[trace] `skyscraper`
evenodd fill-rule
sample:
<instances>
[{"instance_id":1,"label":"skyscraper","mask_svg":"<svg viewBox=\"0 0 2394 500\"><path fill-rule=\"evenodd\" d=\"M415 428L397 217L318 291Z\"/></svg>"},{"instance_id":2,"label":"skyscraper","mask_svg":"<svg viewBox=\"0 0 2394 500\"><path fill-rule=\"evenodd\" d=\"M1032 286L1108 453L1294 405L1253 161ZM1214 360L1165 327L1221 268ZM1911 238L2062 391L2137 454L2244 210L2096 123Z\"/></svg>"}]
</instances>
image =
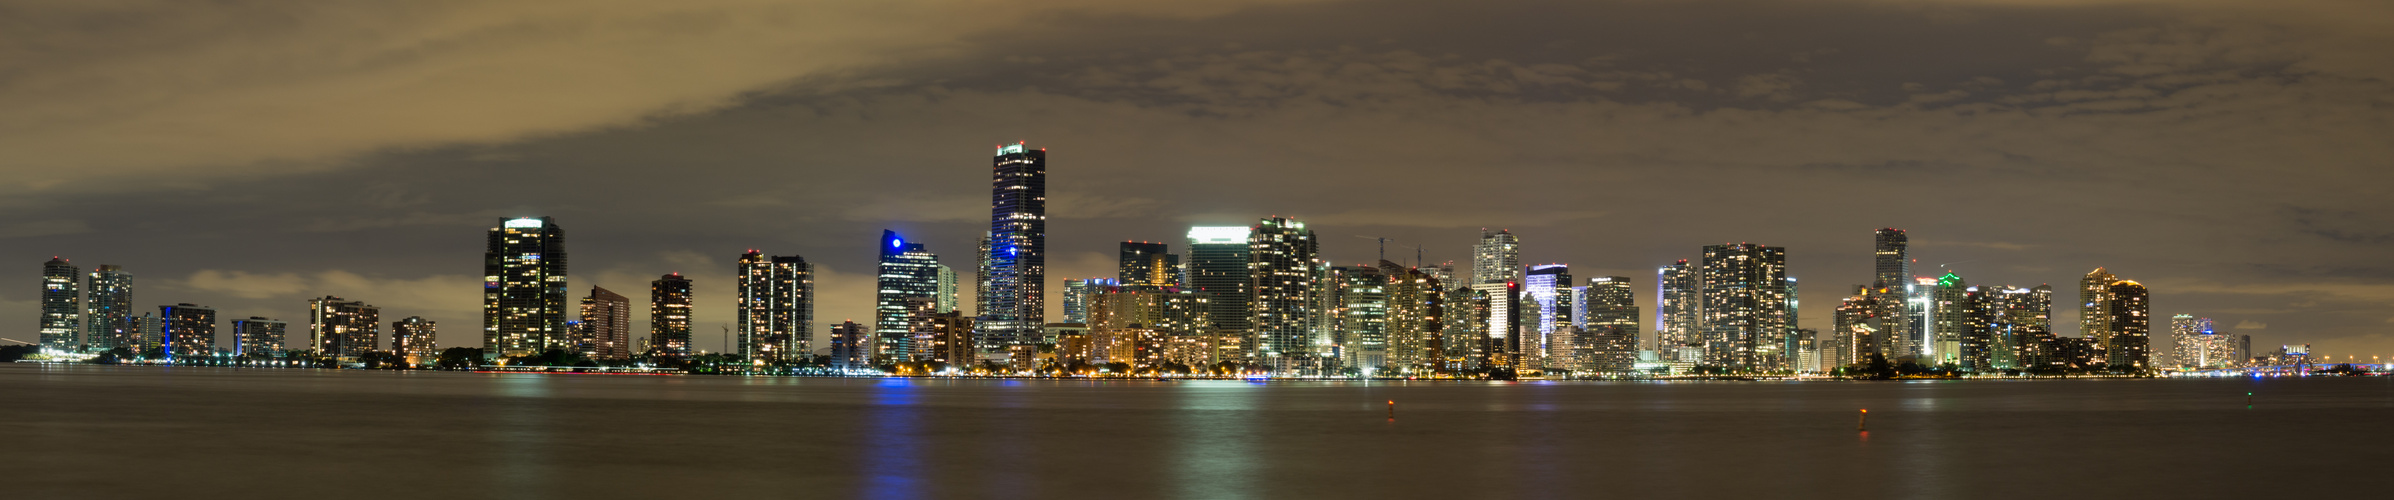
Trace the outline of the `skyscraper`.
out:
<instances>
[{"instance_id":1,"label":"skyscraper","mask_svg":"<svg viewBox=\"0 0 2394 500\"><path fill-rule=\"evenodd\" d=\"M400 357L409 365L425 365L434 363L438 356L436 322L424 319L420 316L411 316L392 324L393 332L391 343L391 352Z\"/></svg>"},{"instance_id":2,"label":"skyscraper","mask_svg":"<svg viewBox=\"0 0 2394 500\"><path fill-rule=\"evenodd\" d=\"M942 313L959 312L959 290L958 275L951 266L942 264L937 267L936 308ZM969 338L965 344L969 346Z\"/></svg>"},{"instance_id":3,"label":"skyscraper","mask_svg":"<svg viewBox=\"0 0 2394 500\"><path fill-rule=\"evenodd\" d=\"M160 317L164 320L163 341L169 358L177 358L185 356L205 357L215 354L216 334L216 311L212 308L186 303L161 307Z\"/></svg>"},{"instance_id":4,"label":"skyscraper","mask_svg":"<svg viewBox=\"0 0 2394 500\"><path fill-rule=\"evenodd\" d=\"M1933 349L1932 340L1928 338L1926 317L1929 313L1929 294L1934 288L1921 285L1912 273L1908 249L1908 237L1903 229L1883 228L1874 232L1874 252L1875 268L1873 281L1866 287L1886 296L1877 297L1873 302L1886 309L1881 323L1885 330L1878 333L1882 352L1892 360L1902 356L1922 354Z\"/></svg>"},{"instance_id":5,"label":"skyscraper","mask_svg":"<svg viewBox=\"0 0 2394 500\"><path fill-rule=\"evenodd\" d=\"M1257 361L1282 370L1312 368L1307 364L1319 361L1320 348L1314 335L1319 305L1316 268L1318 247L1313 233L1303 222L1281 217L1267 217L1252 227L1248 241L1249 301L1250 350Z\"/></svg>"},{"instance_id":6,"label":"skyscraper","mask_svg":"<svg viewBox=\"0 0 2394 500\"><path fill-rule=\"evenodd\" d=\"M1789 331L1785 321L1786 261L1785 249L1749 243L1704 246L1702 265L1701 317L1706 363L1726 367L1769 370L1783 367L1782 339Z\"/></svg>"},{"instance_id":7,"label":"skyscraper","mask_svg":"<svg viewBox=\"0 0 2394 500\"><path fill-rule=\"evenodd\" d=\"M1667 360L1690 362L1699 361L1678 359L1677 354L1682 348L1701 346L1700 323L1701 302L1699 273L1692 269L1688 260L1682 259L1658 269L1658 301L1655 349Z\"/></svg>"},{"instance_id":8,"label":"skyscraper","mask_svg":"<svg viewBox=\"0 0 2394 500\"><path fill-rule=\"evenodd\" d=\"M1565 366L1578 364L1578 360L1571 359L1574 346L1570 342L1572 322L1570 288L1576 285L1567 265L1551 264L1530 267L1523 277L1523 302L1527 310L1523 311L1523 319L1529 336L1523 339L1524 356L1531 359L1524 362L1528 367L1546 367L1549 360Z\"/></svg>"},{"instance_id":9,"label":"skyscraper","mask_svg":"<svg viewBox=\"0 0 2394 500\"><path fill-rule=\"evenodd\" d=\"M1640 313L1636 304L1630 278L1617 276L1592 277L1575 295L1576 303L1573 311L1577 317L1575 326L1579 332L1572 345L1578 353L1573 356L1578 365L1570 368L1574 370L1601 372L1619 372L1631 370L1636 360Z\"/></svg>"},{"instance_id":10,"label":"skyscraper","mask_svg":"<svg viewBox=\"0 0 2394 500\"><path fill-rule=\"evenodd\" d=\"M82 298L80 290L80 270L63 258L54 257L44 265L40 321L38 333L41 347L59 351L75 351L83 349L88 342L84 338L82 321L83 313Z\"/></svg>"},{"instance_id":11,"label":"skyscraper","mask_svg":"<svg viewBox=\"0 0 2394 500\"><path fill-rule=\"evenodd\" d=\"M486 359L535 355L548 348L569 348L573 339L567 327L567 258L562 231L549 217L508 219L489 231L485 262L484 317L483 345Z\"/></svg>"},{"instance_id":12,"label":"skyscraper","mask_svg":"<svg viewBox=\"0 0 2394 500\"><path fill-rule=\"evenodd\" d=\"M1490 232L1483 227L1483 233L1479 242L1474 247L1473 283L1499 283L1518 282L1522 280L1523 268L1520 263L1518 238L1507 230Z\"/></svg>"},{"instance_id":13,"label":"skyscraper","mask_svg":"<svg viewBox=\"0 0 2394 500\"><path fill-rule=\"evenodd\" d=\"M692 281L678 273L669 273L652 282L651 299L651 337L650 344L658 356L675 357L685 357L695 353L692 341Z\"/></svg>"},{"instance_id":14,"label":"skyscraper","mask_svg":"<svg viewBox=\"0 0 2394 500\"><path fill-rule=\"evenodd\" d=\"M284 357L287 324L285 321L253 316L246 319L233 320L233 331L236 344L234 350L236 356L257 358L264 357Z\"/></svg>"},{"instance_id":15,"label":"skyscraper","mask_svg":"<svg viewBox=\"0 0 2394 500\"><path fill-rule=\"evenodd\" d=\"M1251 227L1197 226L1189 230L1189 258L1186 265L1186 286L1194 290L1211 294L1211 324L1223 334L1241 339L1238 356L1243 358L1252 352L1244 340L1251 331L1249 320L1249 242Z\"/></svg>"},{"instance_id":16,"label":"skyscraper","mask_svg":"<svg viewBox=\"0 0 2394 500\"><path fill-rule=\"evenodd\" d=\"M352 359L376 349L375 341L379 333L379 308L360 301L349 301L336 296L328 296L309 300L310 322L310 348L325 356Z\"/></svg>"},{"instance_id":17,"label":"skyscraper","mask_svg":"<svg viewBox=\"0 0 2394 500\"><path fill-rule=\"evenodd\" d=\"M1388 341L1387 330L1390 305L1389 278L1380 267L1372 266L1338 266L1331 268L1332 285L1328 289L1335 297L1329 302L1336 307L1332 313L1334 321L1332 344L1341 363L1347 366L1374 371L1388 365Z\"/></svg>"},{"instance_id":18,"label":"skyscraper","mask_svg":"<svg viewBox=\"0 0 2394 500\"><path fill-rule=\"evenodd\" d=\"M812 265L799 256L775 256L768 258L758 251L750 250L739 258L737 319L739 327L736 341L742 355L748 359L765 361L802 360L811 356L812 321L814 313L814 271ZM942 265L940 277L953 280L953 275ZM945 299L943 305L952 307L952 299Z\"/></svg>"},{"instance_id":19,"label":"skyscraper","mask_svg":"<svg viewBox=\"0 0 2394 500\"><path fill-rule=\"evenodd\" d=\"M1968 286L1965 280L1951 271L1937 279L1929 294L1929 330L1938 364L1954 364L1965 370L1975 370L1982 367L1986 357L1984 345L1972 343L1970 316L1972 308L1967 292Z\"/></svg>"},{"instance_id":20,"label":"skyscraper","mask_svg":"<svg viewBox=\"0 0 2394 500\"><path fill-rule=\"evenodd\" d=\"M1536 341L1523 342L1523 332L1518 331L1522 321L1515 307L1520 300L1521 285L1523 269L1519 259L1519 240L1507 230L1489 231L1483 227L1483 233L1473 252L1473 275L1471 288L1489 296L1488 322L1485 326L1489 363L1506 368L1519 368L1518 362L1524 348L1536 348Z\"/></svg>"},{"instance_id":21,"label":"skyscraper","mask_svg":"<svg viewBox=\"0 0 2394 500\"><path fill-rule=\"evenodd\" d=\"M91 345L93 350L107 350L121 347L138 351L140 347L141 331L133 325L132 276L116 265L100 265L92 270L89 277L88 314L84 317L86 324L85 342Z\"/></svg>"},{"instance_id":22,"label":"skyscraper","mask_svg":"<svg viewBox=\"0 0 2394 500\"><path fill-rule=\"evenodd\" d=\"M588 297L580 300L577 348L583 356L594 359L628 359L634 354L631 340L629 316L631 306L627 297L594 285Z\"/></svg>"},{"instance_id":23,"label":"skyscraper","mask_svg":"<svg viewBox=\"0 0 2394 500\"><path fill-rule=\"evenodd\" d=\"M2080 284L2080 337L2090 340L2095 349L2100 350L2108 346L2113 329L2110 323L2113 317L2109 301L2111 284L2120 280L2104 268L2098 267L2083 277ZM2098 352L2093 357L2099 361L2108 359L2106 354Z\"/></svg>"},{"instance_id":24,"label":"skyscraper","mask_svg":"<svg viewBox=\"0 0 2394 500\"><path fill-rule=\"evenodd\" d=\"M1410 269L1383 259L1378 265L1387 277L1385 327L1386 349L1385 368L1409 373L1428 373L1440 368L1444 345L1444 297L1441 281L1419 269Z\"/></svg>"},{"instance_id":25,"label":"skyscraper","mask_svg":"<svg viewBox=\"0 0 2394 500\"><path fill-rule=\"evenodd\" d=\"M1075 279L1065 279L1063 283L1063 293L1060 301L1062 310L1062 323L1087 323L1087 297L1091 280Z\"/></svg>"},{"instance_id":26,"label":"skyscraper","mask_svg":"<svg viewBox=\"0 0 2394 500\"><path fill-rule=\"evenodd\" d=\"M1046 159L1044 149L1030 149L1019 143L999 147L993 160L993 193L990 244L986 260L987 286L980 290L985 306L977 323L976 347L980 354L994 359L1010 351L1012 346L1036 343L1043 337L1045 288ZM1019 360L1018 367L1029 368L1031 360Z\"/></svg>"},{"instance_id":27,"label":"skyscraper","mask_svg":"<svg viewBox=\"0 0 2394 500\"><path fill-rule=\"evenodd\" d=\"M1167 244L1159 242L1140 242L1126 241L1120 244L1120 262L1118 268L1118 279L1122 286L1147 286L1156 287L1175 286L1179 284L1178 274L1179 256L1169 253Z\"/></svg>"},{"instance_id":28,"label":"skyscraper","mask_svg":"<svg viewBox=\"0 0 2394 500\"><path fill-rule=\"evenodd\" d=\"M2106 301L2110 313L2107 325L2110 329L2108 344L2104 346L2105 362L2114 370L2142 370L2151 368L2150 357L2149 311L2148 292L2146 287L2135 281L2121 280L2113 283L2108 287Z\"/></svg>"},{"instance_id":29,"label":"skyscraper","mask_svg":"<svg viewBox=\"0 0 2394 500\"><path fill-rule=\"evenodd\" d=\"M938 291L938 257L926 250L923 244L907 241L893 231L885 230L881 241L874 330L875 338L872 355L873 362L884 364L902 361L911 350L912 333L908 324L909 319L908 298L936 298ZM984 293L984 297L994 300L1004 297ZM1010 337L1003 337L1001 345L1011 345ZM993 272L992 287L997 279Z\"/></svg>"},{"instance_id":30,"label":"skyscraper","mask_svg":"<svg viewBox=\"0 0 2394 500\"><path fill-rule=\"evenodd\" d=\"M1904 230L1893 228L1883 228L1875 231L1875 268L1873 288L1900 287L1910 282L1912 275L1908 253L1908 237Z\"/></svg>"},{"instance_id":31,"label":"skyscraper","mask_svg":"<svg viewBox=\"0 0 2394 500\"><path fill-rule=\"evenodd\" d=\"M831 361L834 367L845 369L867 369L872 367L873 336L866 327L848 320L832 327L830 334L831 348Z\"/></svg>"}]
</instances>

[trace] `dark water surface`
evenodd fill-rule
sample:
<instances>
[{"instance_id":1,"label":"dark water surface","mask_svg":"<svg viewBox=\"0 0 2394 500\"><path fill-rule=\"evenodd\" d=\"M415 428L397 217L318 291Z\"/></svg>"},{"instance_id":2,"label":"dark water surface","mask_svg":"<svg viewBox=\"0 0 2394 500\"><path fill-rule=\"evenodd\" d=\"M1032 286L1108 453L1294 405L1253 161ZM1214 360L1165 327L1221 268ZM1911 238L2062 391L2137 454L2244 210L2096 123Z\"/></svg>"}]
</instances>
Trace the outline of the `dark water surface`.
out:
<instances>
[{"instance_id":1,"label":"dark water surface","mask_svg":"<svg viewBox=\"0 0 2394 500\"><path fill-rule=\"evenodd\" d=\"M1658 498L2266 498L2394 494L2394 379L1979 381L1975 382L1431 383L1058 382L484 374L29 365L0 365L1 498ZM1871 409L1868 434L1854 430L1860 408Z\"/></svg>"}]
</instances>

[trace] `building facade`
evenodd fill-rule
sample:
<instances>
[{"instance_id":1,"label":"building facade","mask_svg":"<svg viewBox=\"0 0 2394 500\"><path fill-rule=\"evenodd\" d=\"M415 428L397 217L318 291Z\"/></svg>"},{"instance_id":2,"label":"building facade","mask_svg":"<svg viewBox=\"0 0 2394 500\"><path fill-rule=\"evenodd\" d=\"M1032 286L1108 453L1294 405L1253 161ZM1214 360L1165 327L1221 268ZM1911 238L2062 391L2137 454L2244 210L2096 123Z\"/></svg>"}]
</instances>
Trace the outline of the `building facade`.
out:
<instances>
[{"instance_id":1,"label":"building facade","mask_svg":"<svg viewBox=\"0 0 2394 500\"><path fill-rule=\"evenodd\" d=\"M768 256L751 249L738 260L737 342L740 354L747 359L773 362L811 359L812 325L815 293L814 266L799 256ZM938 304L952 308L952 298ZM947 279L953 279L952 272L940 274ZM952 289L952 283L942 283Z\"/></svg>"},{"instance_id":2,"label":"building facade","mask_svg":"<svg viewBox=\"0 0 2394 500\"><path fill-rule=\"evenodd\" d=\"M260 358L285 356L286 346L287 322L278 320L255 316L244 319L237 319L232 322L235 341L234 354L240 357Z\"/></svg>"},{"instance_id":3,"label":"building facade","mask_svg":"<svg viewBox=\"0 0 2394 500\"><path fill-rule=\"evenodd\" d=\"M1158 242L1124 241L1120 246L1117 280L1124 286L1166 287L1179 285L1179 257L1169 252L1167 244Z\"/></svg>"},{"instance_id":4,"label":"building facade","mask_svg":"<svg viewBox=\"0 0 2394 500\"><path fill-rule=\"evenodd\" d=\"M2106 289L2109 296L2105 297L2110 314L2107 322L2111 332L2103 351L2105 362L2111 370L2120 371L2144 370L2152 368L2150 345L2150 314L2149 293L2146 287L2135 281L2121 280L2113 283Z\"/></svg>"},{"instance_id":5,"label":"building facade","mask_svg":"<svg viewBox=\"0 0 2394 500\"><path fill-rule=\"evenodd\" d=\"M1784 367L1784 336L1791 333L1786 316L1786 254L1783 248L1747 243L1704 246L1702 263L1701 322L1706 364L1739 369L1774 370Z\"/></svg>"},{"instance_id":6,"label":"building facade","mask_svg":"<svg viewBox=\"0 0 2394 500\"><path fill-rule=\"evenodd\" d=\"M693 288L691 280L678 273L669 273L652 282L650 315L651 330L650 345L658 357L686 357L695 353L692 336Z\"/></svg>"},{"instance_id":7,"label":"building facade","mask_svg":"<svg viewBox=\"0 0 2394 500\"><path fill-rule=\"evenodd\" d=\"M322 355L342 359L352 359L377 349L376 342L379 332L379 308L360 301L349 301L334 295L309 300L310 348Z\"/></svg>"},{"instance_id":8,"label":"building facade","mask_svg":"<svg viewBox=\"0 0 2394 500\"><path fill-rule=\"evenodd\" d=\"M1045 309L1046 173L1044 149L1033 149L1019 143L999 147L992 161L993 186L991 226L984 270L986 285L979 292L985 305L976 324L976 351L995 361L1009 356L1013 346L1035 344L1041 336ZM1024 360L1020 367L1030 369L1030 360Z\"/></svg>"},{"instance_id":9,"label":"building facade","mask_svg":"<svg viewBox=\"0 0 2394 500\"><path fill-rule=\"evenodd\" d=\"M885 230L882 237L877 280L875 334L872 358L874 362L883 364L904 361L911 351L912 332L908 323L911 315L909 301L916 298L932 299L936 304L938 289L938 256L927 251L922 243L908 241L894 231Z\"/></svg>"},{"instance_id":10,"label":"building facade","mask_svg":"<svg viewBox=\"0 0 2394 500\"><path fill-rule=\"evenodd\" d=\"M217 337L216 312L213 308L186 303L161 307L160 317L165 321L162 336L169 359L187 357L205 357L214 355Z\"/></svg>"},{"instance_id":11,"label":"building facade","mask_svg":"<svg viewBox=\"0 0 2394 500\"><path fill-rule=\"evenodd\" d=\"M628 298L599 286L592 286L589 295L580 301L576 348L583 357L593 359L614 360L629 359L635 354L630 333L630 313L632 309Z\"/></svg>"},{"instance_id":12,"label":"building facade","mask_svg":"<svg viewBox=\"0 0 2394 500\"><path fill-rule=\"evenodd\" d=\"M87 344L83 322L84 312L82 301L80 270L65 258L53 257L44 265L42 290L40 295L39 342L43 348L59 351L79 351L85 349Z\"/></svg>"},{"instance_id":13,"label":"building facade","mask_svg":"<svg viewBox=\"0 0 2394 500\"><path fill-rule=\"evenodd\" d=\"M535 355L546 349L569 347L573 339L567 324L567 258L562 230L548 217L508 219L489 230L485 260L484 319L483 344L486 359Z\"/></svg>"},{"instance_id":14,"label":"building facade","mask_svg":"<svg viewBox=\"0 0 2394 500\"><path fill-rule=\"evenodd\" d=\"M1242 353L1236 355L1243 362L1246 357L1242 349L1252 349L1245 340L1252 329L1249 323L1250 272L1248 266L1250 250L1249 243L1251 228L1240 226L1196 226L1189 231L1189 256L1184 269L1184 283L1189 289L1210 294L1211 322L1224 334L1242 339L1232 349Z\"/></svg>"},{"instance_id":15,"label":"building facade","mask_svg":"<svg viewBox=\"0 0 2394 500\"><path fill-rule=\"evenodd\" d=\"M99 265L89 275L87 300L88 312L85 316L85 342L95 350L106 350L120 348L139 350L143 332L132 324L135 314L132 296L132 275L116 265Z\"/></svg>"},{"instance_id":16,"label":"building facade","mask_svg":"<svg viewBox=\"0 0 2394 500\"><path fill-rule=\"evenodd\" d=\"M391 353L401 358L403 362L413 366L430 365L437 361L439 353L436 322L424 319L420 316L411 316L392 323L393 331L391 342Z\"/></svg>"},{"instance_id":17,"label":"building facade","mask_svg":"<svg viewBox=\"0 0 2394 500\"><path fill-rule=\"evenodd\" d=\"M1281 370L1301 370L1316 367L1326 354L1327 340L1316 336L1320 313L1318 247L1314 234L1303 222L1284 217L1268 217L1252 227L1248 242L1249 305L1248 324L1250 329L1247 352L1259 363Z\"/></svg>"}]
</instances>

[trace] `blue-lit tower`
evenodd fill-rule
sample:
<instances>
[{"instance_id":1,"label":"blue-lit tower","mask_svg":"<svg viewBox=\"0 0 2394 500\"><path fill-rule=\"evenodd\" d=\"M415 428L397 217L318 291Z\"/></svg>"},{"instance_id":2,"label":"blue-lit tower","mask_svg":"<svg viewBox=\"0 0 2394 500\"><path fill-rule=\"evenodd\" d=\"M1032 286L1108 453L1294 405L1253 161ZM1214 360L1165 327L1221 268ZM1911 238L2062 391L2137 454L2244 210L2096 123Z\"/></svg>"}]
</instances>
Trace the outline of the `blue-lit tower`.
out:
<instances>
[{"instance_id":1,"label":"blue-lit tower","mask_svg":"<svg viewBox=\"0 0 2394 500\"><path fill-rule=\"evenodd\" d=\"M1041 340L1044 320L1045 236L1046 207L1045 188L1045 150L1026 148L1024 142L999 147L993 160L993 193L991 226L983 270L986 286L979 290L983 307L976 325L975 340L976 348L984 359L997 359L1012 346L1037 343Z\"/></svg>"},{"instance_id":2,"label":"blue-lit tower","mask_svg":"<svg viewBox=\"0 0 2394 500\"><path fill-rule=\"evenodd\" d=\"M915 298L936 299L940 284L938 257L926 250L923 244L906 240L894 231L885 230L881 238L874 330L869 353L871 361L877 364L905 361L907 354L911 352L908 301Z\"/></svg>"}]
</instances>

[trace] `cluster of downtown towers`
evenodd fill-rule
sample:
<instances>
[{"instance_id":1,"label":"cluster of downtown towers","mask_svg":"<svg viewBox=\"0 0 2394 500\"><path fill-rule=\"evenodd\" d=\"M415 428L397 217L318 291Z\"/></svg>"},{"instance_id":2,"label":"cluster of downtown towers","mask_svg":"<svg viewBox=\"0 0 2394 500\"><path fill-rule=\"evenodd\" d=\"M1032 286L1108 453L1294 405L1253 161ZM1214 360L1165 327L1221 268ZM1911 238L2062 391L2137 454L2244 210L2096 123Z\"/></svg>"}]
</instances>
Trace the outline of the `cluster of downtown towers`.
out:
<instances>
[{"instance_id":1,"label":"cluster of downtown towers","mask_svg":"<svg viewBox=\"0 0 2394 500\"><path fill-rule=\"evenodd\" d=\"M921 245L888 230L881 237L873 324L833 325L827 361L851 369L909 363L988 364L1024 371L1051 365L1120 363L1139 367L1236 365L1283 374L1422 374L1500 371L1596 374L1709 366L1757 372L1819 372L1878 356L1970 371L2151 366L2148 304L2144 286L2097 269L2080 282L2081 336L2063 338L2050 330L2052 287L1974 287L1951 273L1936 278L1913 276L1903 230L1877 230L1875 279L1842 301L1829 334L1798 326L1796 280L1787 276L1785 248L1747 243L1704 246L1699 261L1682 260L1659 269L1653 333L1644 340L1631 278L1607 275L1578 283L1564 264L1522 266L1514 233L1482 230L1467 279L1459 279L1454 262L1336 266L1320 258L1315 237L1302 220L1273 216L1246 227L1191 227L1185 260L1163 243L1124 241L1117 277L1063 280L1061 321L1046 322L1046 151L1019 144L999 146L992 164L992 217L976 254L976 315L959 310L957 274ZM576 304L569 303L563 229L548 217L508 219L488 232L484 279L484 355L496 359L567 349L595 359L691 355L691 280L677 273L652 281L650 336L637 345L630 335L630 299L598 286ZM816 360L814 266L798 256L769 256L752 249L737 260L737 354L759 362ZM65 325L85 311L71 303L76 272L59 259L46 272L43 343L65 348L81 328ZM373 344L371 310L363 323L311 312L311 350L347 357ZM98 320L102 292L116 288L110 265L91 275L95 323L158 333L156 345L207 322L207 345L213 345L213 311L182 326L174 306L165 306L162 324ZM281 322L252 317L235 330L272 328L272 350L281 350ZM411 358L432 355L429 323L415 346L392 344ZM339 311L339 297L311 300L311 311ZM2192 356L2225 359L2233 355L2198 347Z\"/></svg>"}]
</instances>

